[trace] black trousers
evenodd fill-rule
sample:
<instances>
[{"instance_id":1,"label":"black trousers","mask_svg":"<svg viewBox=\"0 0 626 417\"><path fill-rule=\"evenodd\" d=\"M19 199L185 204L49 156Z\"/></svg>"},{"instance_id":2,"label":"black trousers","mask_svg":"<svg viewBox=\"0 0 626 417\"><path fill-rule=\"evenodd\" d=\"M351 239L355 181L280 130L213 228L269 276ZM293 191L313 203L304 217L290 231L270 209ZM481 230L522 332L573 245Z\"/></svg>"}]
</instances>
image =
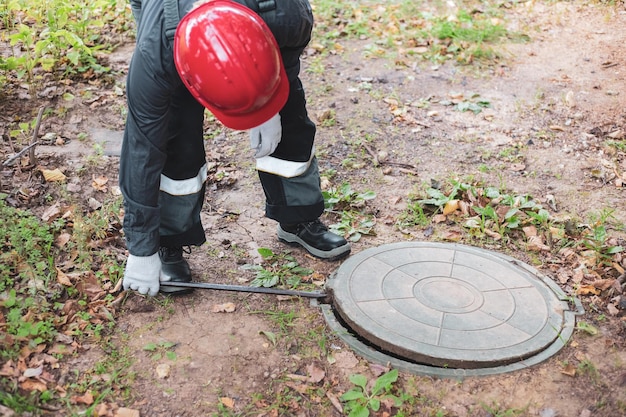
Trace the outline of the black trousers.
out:
<instances>
[{"instance_id":1,"label":"black trousers","mask_svg":"<svg viewBox=\"0 0 626 417\"><path fill-rule=\"evenodd\" d=\"M180 79L174 65L171 39L165 35L163 0L130 0L138 24L136 49L130 64L127 80L127 95L128 113L120 162L120 187L124 197L124 228L128 249L133 255L146 256L155 253L160 246L200 245L206 241L200 215L205 195L206 166L203 134L204 108L193 98ZM280 160L297 162L312 161L304 173L295 177L287 177L260 171L259 176L266 198L266 216L279 222L294 223L315 220L324 210L316 159L311 157L316 130L307 113L305 93L299 78L300 55L309 42L313 20L308 0L276 0L277 8L260 14L272 31L279 45L290 84L290 93L287 103L281 111L282 137L280 144L272 156ZM193 2L189 0L178 0L181 16L189 11ZM255 0L240 1L257 12L259 3Z\"/></svg>"}]
</instances>

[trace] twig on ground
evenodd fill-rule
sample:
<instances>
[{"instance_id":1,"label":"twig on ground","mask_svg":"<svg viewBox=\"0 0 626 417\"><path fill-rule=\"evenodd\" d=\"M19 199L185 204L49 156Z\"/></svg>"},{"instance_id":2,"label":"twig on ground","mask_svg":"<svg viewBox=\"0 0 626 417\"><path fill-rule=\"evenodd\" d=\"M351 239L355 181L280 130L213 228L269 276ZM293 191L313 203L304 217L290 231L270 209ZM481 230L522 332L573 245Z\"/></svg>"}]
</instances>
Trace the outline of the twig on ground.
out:
<instances>
[{"instance_id":1,"label":"twig on ground","mask_svg":"<svg viewBox=\"0 0 626 417\"><path fill-rule=\"evenodd\" d=\"M386 165L396 166L400 167L399 170L401 172L410 174L417 175L417 169L413 165L402 163L390 161L380 161L377 155L371 147L364 143L363 142L363 147L365 148L372 158L375 166Z\"/></svg>"},{"instance_id":2,"label":"twig on ground","mask_svg":"<svg viewBox=\"0 0 626 417\"><path fill-rule=\"evenodd\" d=\"M39 144L39 141L36 141L27 146L7 159L3 164L3 166L11 166L14 162L14 161L18 159L27 152Z\"/></svg>"},{"instance_id":3,"label":"twig on ground","mask_svg":"<svg viewBox=\"0 0 626 417\"><path fill-rule=\"evenodd\" d=\"M380 165L380 162L375 152L365 143L363 143L363 147L365 148L372 158L374 163L374 166L376 166Z\"/></svg>"},{"instance_id":4,"label":"twig on ground","mask_svg":"<svg viewBox=\"0 0 626 417\"><path fill-rule=\"evenodd\" d=\"M39 143L37 139L45 107L40 107L37 118L36 123L31 141L29 155L29 162L31 166L36 166L36 161L37 163L35 152L35 146Z\"/></svg>"},{"instance_id":5,"label":"twig on ground","mask_svg":"<svg viewBox=\"0 0 626 417\"><path fill-rule=\"evenodd\" d=\"M27 152L29 152L29 163L31 166L35 166L37 162L35 152L35 147L40 143L37 139L45 107L39 108L39 110L35 126L30 144L18 152L9 157L3 164L3 166L11 166L15 161L21 157Z\"/></svg>"}]
</instances>

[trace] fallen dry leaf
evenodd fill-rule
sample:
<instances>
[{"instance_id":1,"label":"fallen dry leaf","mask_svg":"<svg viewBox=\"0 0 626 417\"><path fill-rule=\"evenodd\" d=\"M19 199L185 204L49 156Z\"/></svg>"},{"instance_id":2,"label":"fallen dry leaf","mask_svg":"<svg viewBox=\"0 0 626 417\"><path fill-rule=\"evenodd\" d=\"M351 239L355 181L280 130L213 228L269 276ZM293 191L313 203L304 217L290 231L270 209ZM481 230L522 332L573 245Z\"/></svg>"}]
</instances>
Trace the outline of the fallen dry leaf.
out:
<instances>
[{"instance_id":1,"label":"fallen dry leaf","mask_svg":"<svg viewBox=\"0 0 626 417\"><path fill-rule=\"evenodd\" d=\"M617 316L620 312L620 311L614 304L610 303L607 304L607 309L610 315L613 316Z\"/></svg>"},{"instance_id":2,"label":"fallen dry leaf","mask_svg":"<svg viewBox=\"0 0 626 417\"><path fill-rule=\"evenodd\" d=\"M117 415L118 414L114 411L117 409L117 405L113 403L98 403L94 410L94 417L116 417Z\"/></svg>"},{"instance_id":3,"label":"fallen dry leaf","mask_svg":"<svg viewBox=\"0 0 626 417\"><path fill-rule=\"evenodd\" d=\"M55 245L60 248L62 248L69 242L71 238L71 234L67 233L68 232L64 232L59 234L57 238L55 240Z\"/></svg>"},{"instance_id":4,"label":"fallen dry leaf","mask_svg":"<svg viewBox=\"0 0 626 417\"><path fill-rule=\"evenodd\" d=\"M40 169L41 172L47 182L63 182L67 178L58 168L53 170L44 169Z\"/></svg>"},{"instance_id":5,"label":"fallen dry leaf","mask_svg":"<svg viewBox=\"0 0 626 417\"><path fill-rule=\"evenodd\" d=\"M0 376L11 377L18 377L20 374L19 370L15 367L13 362L12 360L8 360L8 361L4 363L0 369Z\"/></svg>"},{"instance_id":6,"label":"fallen dry leaf","mask_svg":"<svg viewBox=\"0 0 626 417\"><path fill-rule=\"evenodd\" d=\"M522 228L523 232L524 231L526 237L531 238L529 237L537 236L537 230L535 226L527 226Z\"/></svg>"},{"instance_id":7,"label":"fallen dry leaf","mask_svg":"<svg viewBox=\"0 0 626 417\"><path fill-rule=\"evenodd\" d=\"M140 417L140 411L138 410L122 407L121 407L115 412L115 417Z\"/></svg>"},{"instance_id":8,"label":"fallen dry leaf","mask_svg":"<svg viewBox=\"0 0 626 417\"><path fill-rule=\"evenodd\" d=\"M334 355L335 359L335 365L340 368L348 369L353 368L358 364L358 360L355 355L351 352L347 351L340 351Z\"/></svg>"},{"instance_id":9,"label":"fallen dry leaf","mask_svg":"<svg viewBox=\"0 0 626 417\"><path fill-rule=\"evenodd\" d=\"M459 204L459 200L455 199L448 201L445 205L443 209L443 215L446 216L449 214L453 213L458 210L460 206Z\"/></svg>"},{"instance_id":10,"label":"fallen dry leaf","mask_svg":"<svg viewBox=\"0 0 626 417\"><path fill-rule=\"evenodd\" d=\"M93 177L92 183L92 187L97 191L99 191L106 192L108 189L107 184L108 182L108 178L104 176L99 176L101 177Z\"/></svg>"},{"instance_id":11,"label":"fallen dry leaf","mask_svg":"<svg viewBox=\"0 0 626 417\"><path fill-rule=\"evenodd\" d=\"M489 229L485 229L485 234L493 239L497 241L502 239L500 238L502 238L501 234L496 232Z\"/></svg>"},{"instance_id":12,"label":"fallen dry leaf","mask_svg":"<svg viewBox=\"0 0 626 417\"><path fill-rule=\"evenodd\" d=\"M433 222L437 224L440 223L444 222L447 220L447 216L443 214L437 214L433 216Z\"/></svg>"},{"instance_id":13,"label":"fallen dry leaf","mask_svg":"<svg viewBox=\"0 0 626 417\"><path fill-rule=\"evenodd\" d=\"M544 243L542 238L538 236L531 236L528 240L527 245L527 249L531 251L550 251L550 247L546 245Z\"/></svg>"},{"instance_id":14,"label":"fallen dry leaf","mask_svg":"<svg viewBox=\"0 0 626 417\"><path fill-rule=\"evenodd\" d=\"M61 216L61 208L59 203L56 203L51 206L47 208L41 216L42 220L47 223L49 223L55 220L59 217Z\"/></svg>"},{"instance_id":15,"label":"fallen dry leaf","mask_svg":"<svg viewBox=\"0 0 626 417\"><path fill-rule=\"evenodd\" d=\"M331 403L340 414L343 414L343 408L337 396L329 391L326 392L326 396L330 401Z\"/></svg>"},{"instance_id":16,"label":"fallen dry leaf","mask_svg":"<svg viewBox=\"0 0 626 417\"><path fill-rule=\"evenodd\" d=\"M20 388L26 391L36 391L43 392L47 390L47 384L44 382L37 379L28 379L20 383Z\"/></svg>"},{"instance_id":17,"label":"fallen dry leaf","mask_svg":"<svg viewBox=\"0 0 626 417\"><path fill-rule=\"evenodd\" d=\"M72 396L70 400L72 404L80 404L89 405L93 404L94 400L93 396L90 392L86 392L85 394L78 396Z\"/></svg>"},{"instance_id":18,"label":"fallen dry leaf","mask_svg":"<svg viewBox=\"0 0 626 417\"><path fill-rule=\"evenodd\" d=\"M464 216L469 216L469 210L470 206L469 203L466 202L461 200L460 202L459 200L459 208Z\"/></svg>"},{"instance_id":19,"label":"fallen dry leaf","mask_svg":"<svg viewBox=\"0 0 626 417\"><path fill-rule=\"evenodd\" d=\"M223 312L230 313L234 312L236 309L236 305L231 302L230 302L222 304L214 305L211 311L215 313Z\"/></svg>"},{"instance_id":20,"label":"fallen dry leaf","mask_svg":"<svg viewBox=\"0 0 626 417\"><path fill-rule=\"evenodd\" d=\"M614 285L617 281L616 279L601 279L599 280L594 281L590 284L592 285L596 288L601 291L604 291L608 289Z\"/></svg>"},{"instance_id":21,"label":"fallen dry leaf","mask_svg":"<svg viewBox=\"0 0 626 417\"><path fill-rule=\"evenodd\" d=\"M57 272L57 280L60 284L68 287L72 286L72 284L68 276L62 271L57 267L55 267L55 268Z\"/></svg>"},{"instance_id":22,"label":"fallen dry leaf","mask_svg":"<svg viewBox=\"0 0 626 417\"><path fill-rule=\"evenodd\" d=\"M285 385L292 389L301 394L305 394L308 391L312 389L312 387L308 385L298 384L287 382L285 382Z\"/></svg>"},{"instance_id":23,"label":"fallen dry leaf","mask_svg":"<svg viewBox=\"0 0 626 417\"><path fill-rule=\"evenodd\" d=\"M220 401L225 407L232 409L234 408L234 401L232 398L226 397L222 397L221 396Z\"/></svg>"},{"instance_id":24,"label":"fallen dry leaf","mask_svg":"<svg viewBox=\"0 0 626 417\"><path fill-rule=\"evenodd\" d=\"M457 242L461 240L462 238L462 234L458 231L444 231L442 234L441 238L444 240L448 241Z\"/></svg>"},{"instance_id":25,"label":"fallen dry leaf","mask_svg":"<svg viewBox=\"0 0 626 417\"><path fill-rule=\"evenodd\" d=\"M576 252L570 248L565 247L561 249L560 249L558 253L565 259L574 258L577 256Z\"/></svg>"},{"instance_id":26,"label":"fallen dry leaf","mask_svg":"<svg viewBox=\"0 0 626 417\"><path fill-rule=\"evenodd\" d=\"M561 370L561 374L562 373L569 376L574 377L576 373L576 368L573 364L569 363Z\"/></svg>"},{"instance_id":27,"label":"fallen dry leaf","mask_svg":"<svg viewBox=\"0 0 626 417\"><path fill-rule=\"evenodd\" d=\"M171 368L169 364L159 364L156 368L155 370L156 374L159 379L164 379L170 376Z\"/></svg>"},{"instance_id":28,"label":"fallen dry leaf","mask_svg":"<svg viewBox=\"0 0 626 417\"><path fill-rule=\"evenodd\" d=\"M40 367L34 368L28 368L24 371L22 376L26 378L28 378L37 377L41 375L43 371L43 365L38 366Z\"/></svg>"},{"instance_id":29,"label":"fallen dry leaf","mask_svg":"<svg viewBox=\"0 0 626 417\"><path fill-rule=\"evenodd\" d=\"M576 291L577 296L578 295L598 295L602 292L592 285L581 285Z\"/></svg>"},{"instance_id":30,"label":"fallen dry leaf","mask_svg":"<svg viewBox=\"0 0 626 417\"><path fill-rule=\"evenodd\" d=\"M316 383L322 381L325 377L325 371L314 364L311 364L307 366L307 372L309 376L309 381L313 383Z\"/></svg>"},{"instance_id":31,"label":"fallen dry leaf","mask_svg":"<svg viewBox=\"0 0 626 417\"><path fill-rule=\"evenodd\" d=\"M47 353L53 355L57 354L64 355L68 355L75 352L75 347L68 345L57 343L58 344L54 344L51 348L47 350Z\"/></svg>"}]
</instances>

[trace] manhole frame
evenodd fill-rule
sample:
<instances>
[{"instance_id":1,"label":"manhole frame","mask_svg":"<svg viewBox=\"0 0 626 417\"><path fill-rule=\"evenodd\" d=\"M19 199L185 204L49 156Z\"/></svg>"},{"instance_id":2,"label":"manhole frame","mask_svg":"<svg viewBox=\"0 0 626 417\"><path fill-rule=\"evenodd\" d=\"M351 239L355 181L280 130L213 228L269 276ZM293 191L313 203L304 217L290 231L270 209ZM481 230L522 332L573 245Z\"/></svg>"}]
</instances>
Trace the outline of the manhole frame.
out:
<instances>
[{"instance_id":1,"label":"manhole frame","mask_svg":"<svg viewBox=\"0 0 626 417\"><path fill-rule=\"evenodd\" d=\"M332 304L319 304L326 321L333 332L357 353L368 360L386 366L392 366L401 370L418 375L442 377L447 378L461 378L473 376L482 376L506 373L528 368L544 361L558 353L568 342L572 335L575 328L576 316L584 314L584 309L580 301L574 297L567 296L554 281L531 266L507 255L466 245L428 242L422 242L425 243L444 246L452 249L459 248L479 249L484 251L524 270L542 282L553 293L563 306L563 320L562 327L554 341L535 354L520 361L498 366L477 368L448 368L413 362L393 354L382 352L371 343L364 341L362 336L354 334L337 316ZM336 274L335 270L329 279L333 279ZM398 244L389 244L378 247L392 246Z\"/></svg>"}]
</instances>

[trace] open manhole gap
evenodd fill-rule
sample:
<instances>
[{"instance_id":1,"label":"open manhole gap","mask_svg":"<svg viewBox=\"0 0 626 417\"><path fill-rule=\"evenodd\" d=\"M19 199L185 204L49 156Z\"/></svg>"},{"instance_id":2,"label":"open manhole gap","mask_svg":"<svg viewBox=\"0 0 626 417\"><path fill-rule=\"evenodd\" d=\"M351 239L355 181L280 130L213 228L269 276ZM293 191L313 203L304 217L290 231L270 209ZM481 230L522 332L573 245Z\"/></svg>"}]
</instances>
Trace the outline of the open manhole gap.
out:
<instances>
[{"instance_id":1,"label":"open manhole gap","mask_svg":"<svg viewBox=\"0 0 626 417\"><path fill-rule=\"evenodd\" d=\"M414 374L450 378L462 378L468 376L484 376L509 372L530 367L552 357L566 345L574 331L575 323L575 316L584 312L579 301L573 297L566 296L554 281L538 272L533 268L513 258L493 252L457 244L447 244L416 242L402 242L404 243L386 245L366 250L348 259L333 275L329 281L333 303L320 305L326 321L335 334L352 348L356 353L373 362L392 367ZM562 309L560 326L553 340L549 340L535 350L527 351L514 358L509 358L494 365L480 362L472 363L467 367L440 365L447 362L445 358L438 362L436 357L431 363L427 357L422 361L393 352L381 346L374 337L370 341L366 335L359 334L342 316L346 311L341 311L337 304L346 293L340 290L338 295L333 281L347 263L349 269L364 262L369 256L385 258L385 251L404 250L429 249L459 251L472 254L477 254L507 265L512 265L517 269L517 273L530 274L534 280L540 282L541 291L549 293L546 297L556 299L546 301L557 303L557 308ZM397 262L397 254L392 254L390 258ZM535 281L533 285L539 285Z\"/></svg>"}]
</instances>

